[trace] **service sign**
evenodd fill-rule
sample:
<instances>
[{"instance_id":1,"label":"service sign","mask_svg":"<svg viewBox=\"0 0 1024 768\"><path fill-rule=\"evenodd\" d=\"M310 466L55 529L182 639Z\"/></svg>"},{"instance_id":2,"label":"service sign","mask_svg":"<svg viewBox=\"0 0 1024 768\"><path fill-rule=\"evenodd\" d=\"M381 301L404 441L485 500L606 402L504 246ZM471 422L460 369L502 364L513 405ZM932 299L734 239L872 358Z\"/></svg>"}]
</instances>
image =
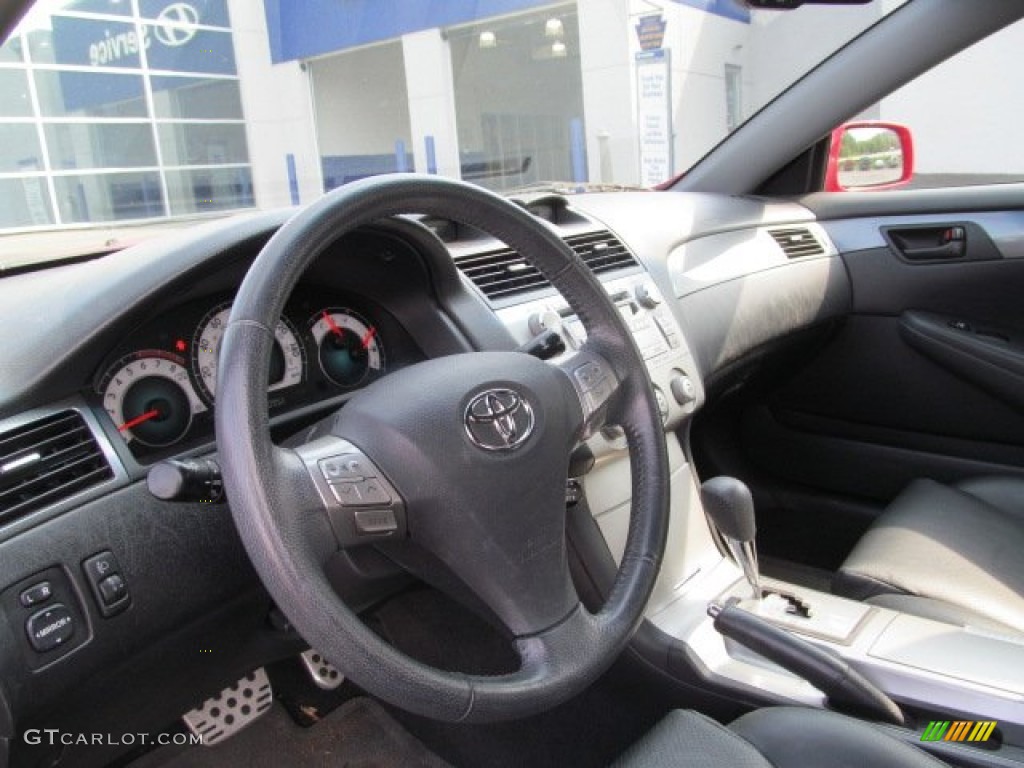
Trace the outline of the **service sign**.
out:
<instances>
[{"instance_id":1,"label":"service sign","mask_svg":"<svg viewBox=\"0 0 1024 768\"><path fill-rule=\"evenodd\" d=\"M60 73L65 106L68 113L138 98L138 77L110 78L89 77L89 72L110 74L144 68L183 73L231 75L237 73L230 31L205 28L228 25L227 11L223 0L192 3L142 0L139 7L144 18L119 21L73 16L53 15L52 20L52 44L56 63L89 69ZM158 81L165 87L174 80L159 77Z\"/></svg>"}]
</instances>

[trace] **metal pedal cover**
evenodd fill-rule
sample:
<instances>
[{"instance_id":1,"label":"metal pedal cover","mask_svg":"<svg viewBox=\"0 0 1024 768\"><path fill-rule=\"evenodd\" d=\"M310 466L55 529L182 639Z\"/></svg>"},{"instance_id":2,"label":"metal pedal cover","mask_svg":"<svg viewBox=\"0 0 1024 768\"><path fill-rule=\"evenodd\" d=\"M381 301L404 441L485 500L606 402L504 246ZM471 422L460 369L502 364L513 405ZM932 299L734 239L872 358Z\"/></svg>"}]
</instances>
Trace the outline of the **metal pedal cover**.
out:
<instances>
[{"instance_id":1,"label":"metal pedal cover","mask_svg":"<svg viewBox=\"0 0 1024 768\"><path fill-rule=\"evenodd\" d=\"M317 651L313 649L308 649L301 654L302 661L315 685L324 690L333 690L341 686L345 679L338 669L329 662Z\"/></svg>"},{"instance_id":2,"label":"metal pedal cover","mask_svg":"<svg viewBox=\"0 0 1024 768\"><path fill-rule=\"evenodd\" d=\"M208 699L199 707L183 715L183 721L190 732L200 738L203 746L210 746L224 741L253 722L268 710L273 702L272 687L263 667L249 673L235 684Z\"/></svg>"}]
</instances>

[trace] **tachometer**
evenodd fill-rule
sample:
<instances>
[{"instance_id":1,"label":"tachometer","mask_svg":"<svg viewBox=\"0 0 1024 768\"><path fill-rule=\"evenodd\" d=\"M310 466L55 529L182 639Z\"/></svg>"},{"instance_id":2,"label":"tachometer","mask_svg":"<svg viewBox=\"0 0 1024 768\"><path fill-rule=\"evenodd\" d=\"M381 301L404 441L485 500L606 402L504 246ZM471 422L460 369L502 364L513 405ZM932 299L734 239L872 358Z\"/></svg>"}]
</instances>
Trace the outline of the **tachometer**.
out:
<instances>
[{"instance_id":1,"label":"tachometer","mask_svg":"<svg viewBox=\"0 0 1024 768\"><path fill-rule=\"evenodd\" d=\"M217 375L217 364L220 342L230 314L231 304L227 302L212 309L199 324L193 343L193 355L194 369L206 396L212 401L215 395ZM281 317L275 329L276 344L272 349L268 391L283 389L299 383L303 380L305 368L305 352L296 332L288 321Z\"/></svg>"},{"instance_id":2,"label":"tachometer","mask_svg":"<svg viewBox=\"0 0 1024 768\"><path fill-rule=\"evenodd\" d=\"M352 388L367 382L384 371L385 360L383 347L377 336L377 329L351 310L346 308L326 308L310 318L311 332L317 344L319 363L324 374L339 387Z\"/></svg>"},{"instance_id":3,"label":"tachometer","mask_svg":"<svg viewBox=\"0 0 1024 768\"><path fill-rule=\"evenodd\" d=\"M206 407L193 387L183 358L158 350L143 350L127 356L116 362L103 377L100 387L104 407L127 442L137 441L142 444L153 447L169 446L181 439L188 432L193 415L205 411Z\"/></svg>"}]
</instances>

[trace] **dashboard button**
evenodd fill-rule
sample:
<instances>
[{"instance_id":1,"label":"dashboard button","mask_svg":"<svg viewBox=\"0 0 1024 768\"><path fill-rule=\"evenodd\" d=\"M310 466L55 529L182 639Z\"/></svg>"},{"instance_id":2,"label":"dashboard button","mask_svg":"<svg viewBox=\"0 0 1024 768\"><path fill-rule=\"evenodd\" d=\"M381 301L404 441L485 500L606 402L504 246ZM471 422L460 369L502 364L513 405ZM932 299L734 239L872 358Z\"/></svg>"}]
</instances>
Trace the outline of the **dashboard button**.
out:
<instances>
[{"instance_id":1,"label":"dashboard button","mask_svg":"<svg viewBox=\"0 0 1024 768\"><path fill-rule=\"evenodd\" d=\"M108 607L115 604L127 595L127 586L121 576L115 573L107 577L98 583L98 587L102 602Z\"/></svg>"},{"instance_id":2,"label":"dashboard button","mask_svg":"<svg viewBox=\"0 0 1024 768\"><path fill-rule=\"evenodd\" d=\"M45 602L51 598L53 594L52 586L49 581L42 581L24 590L20 595L19 599L22 605L26 607L34 606Z\"/></svg>"},{"instance_id":3,"label":"dashboard button","mask_svg":"<svg viewBox=\"0 0 1024 768\"><path fill-rule=\"evenodd\" d=\"M70 611L63 604L59 603L36 613L29 617L26 623L26 630L30 644L36 652L43 653L53 650L68 641L74 634L74 619Z\"/></svg>"}]
</instances>

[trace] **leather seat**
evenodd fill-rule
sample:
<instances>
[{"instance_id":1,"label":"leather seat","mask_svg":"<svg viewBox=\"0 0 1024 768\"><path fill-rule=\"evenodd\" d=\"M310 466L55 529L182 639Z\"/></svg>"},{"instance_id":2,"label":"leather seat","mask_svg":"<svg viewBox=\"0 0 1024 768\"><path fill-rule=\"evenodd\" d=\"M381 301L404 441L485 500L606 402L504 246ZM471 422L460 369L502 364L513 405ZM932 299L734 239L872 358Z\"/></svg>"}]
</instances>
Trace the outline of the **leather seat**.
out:
<instances>
[{"instance_id":1,"label":"leather seat","mask_svg":"<svg viewBox=\"0 0 1024 768\"><path fill-rule=\"evenodd\" d=\"M711 766L726 766L732 768L861 768L868 766L886 766L890 768L936 768L947 765L922 751L900 741L872 725L828 711L789 707L779 707L758 710L739 718L727 728L694 711L672 711L614 763L615 768L693 768Z\"/></svg>"},{"instance_id":2,"label":"leather seat","mask_svg":"<svg viewBox=\"0 0 1024 768\"><path fill-rule=\"evenodd\" d=\"M838 594L901 611L959 625L967 625L1024 635L1024 480L1011 477L983 477L948 486L929 480L916 480L901 493L858 542L834 578L833 590Z\"/></svg>"}]
</instances>

